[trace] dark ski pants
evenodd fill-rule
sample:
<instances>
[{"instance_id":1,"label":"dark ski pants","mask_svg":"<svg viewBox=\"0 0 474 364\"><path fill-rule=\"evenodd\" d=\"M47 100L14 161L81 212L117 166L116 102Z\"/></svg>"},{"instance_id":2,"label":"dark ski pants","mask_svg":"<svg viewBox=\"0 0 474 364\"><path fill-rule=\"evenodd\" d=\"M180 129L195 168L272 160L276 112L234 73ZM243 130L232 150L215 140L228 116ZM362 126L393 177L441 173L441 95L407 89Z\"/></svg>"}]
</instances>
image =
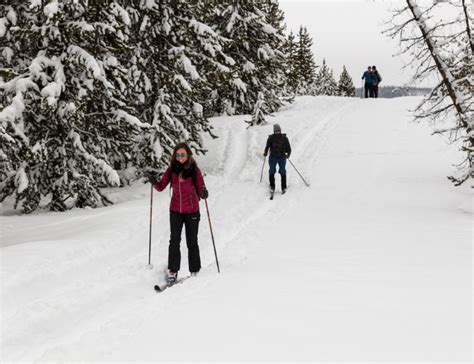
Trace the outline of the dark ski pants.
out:
<instances>
[{"instance_id":1,"label":"dark ski pants","mask_svg":"<svg viewBox=\"0 0 474 364\"><path fill-rule=\"evenodd\" d=\"M170 228L171 232L169 248L168 264L168 268L170 271L177 272L180 270L180 263L181 259L180 248L181 236L183 225L185 226L186 240L188 251L188 263L190 272L198 272L201 268L200 253L198 243L198 230L200 218L200 214L199 211L194 213L181 213L170 211Z\"/></svg>"},{"instance_id":2,"label":"dark ski pants","mask_svg":"<svg viewBox=\"0 0 474 364\"><path fill-rule=\"evenodd\" d=\"M276 172L276 166L278 163L279 170L279 174L282 176L286 176L286 158L284 157L280 157L270 156L269 159L269 168L270 166L269 173L270 175L274 175Z\"/></svg>"},{"instance_id":3,"label":"dark ski pants","mask_svg":"<svg viewBox=\"0 0 474 364\"><path fill-rule=\"evenodd\" d=\"M269 172L269 176L270 186L273 190L275 187L275 179L276 167L278 163L279 174L281 175L282 181L282 189L286 189L286 157L280 157L270 156L269 159L269 165L270 167Z\"/></svg>"},{"instance_id":4,"label":"dark ski pants","mask_svg":"<svg viewBox=\"0 0 474 364\"><path fill-rule=\"evenodd\" d=\"M365 98L368 98L370 96L371 98L374 97L373 90L373 85L371 84L366 83L364 86L365 90Z\"/></svg>"},{"instance_id":5,"label":"dark ski pants","mask_svg":"<svg viewBox=\"0 0 474 364\"><path fill-rule=\"evenodd\" d=\"M372 92L373 96L371 97L378 98L378 85L373 85Z\"/></svg>"}]
</instances>

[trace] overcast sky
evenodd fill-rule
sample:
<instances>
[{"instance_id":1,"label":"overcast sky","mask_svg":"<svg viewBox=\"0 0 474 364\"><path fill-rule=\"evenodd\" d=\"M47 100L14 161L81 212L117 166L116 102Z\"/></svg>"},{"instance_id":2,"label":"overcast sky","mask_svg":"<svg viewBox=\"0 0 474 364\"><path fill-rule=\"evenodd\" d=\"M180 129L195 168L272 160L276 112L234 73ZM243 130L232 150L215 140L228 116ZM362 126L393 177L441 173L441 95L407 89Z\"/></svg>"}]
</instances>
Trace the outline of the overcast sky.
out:
<instances>
[{"instance_id":1,"label":"overcast sky","mask_svg":"<svg viewBox=\"0 0 474 364\"><path fill-rule=\"evenodd\" d=\"M321 65L323 56L328 66L332 68L337 81L344 65L352 77L356 87L361 87L361 75L368 65L376 65L383 79L383 85L401 85L410 81L413 73L412 69L401 70L404 64L401 58L394 55L399 51L398 42L380 33L387 28L386 22L391 18L390 10L403 3L402 1L344 0L323 1L319 0L280 0L280 7L285 13L287 28L297 34L300 24L306 26L313 40L313 52L317 64Z\"/></svg>"}]
</instances>

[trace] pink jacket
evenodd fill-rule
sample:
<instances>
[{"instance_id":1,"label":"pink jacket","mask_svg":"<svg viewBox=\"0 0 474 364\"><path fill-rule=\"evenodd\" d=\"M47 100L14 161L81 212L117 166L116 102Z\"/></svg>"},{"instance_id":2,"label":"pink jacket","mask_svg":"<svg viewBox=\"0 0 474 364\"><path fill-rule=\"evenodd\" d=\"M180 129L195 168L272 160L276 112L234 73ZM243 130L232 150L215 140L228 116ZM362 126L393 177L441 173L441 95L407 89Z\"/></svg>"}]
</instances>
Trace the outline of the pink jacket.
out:
<instances>
[{"instance_id":1,"label":"pink jacket","mask_svg":"<svg viewBox=\"0 0 474 364\"><path fill-rule=\"evenodd\" d=\"M179 177L176 173L172 173L172 179L171 183L172 187L172 195L170 203L170 211L182 213L194 213L199 211L199 197L193 182L193 178L189 177L180 181ZM154 188L158 191L163 191L169 183L170 168L169 166L158 182L154 184ZM204 180L200 169L196 166L197 179L196 179L198 191L201 191L203 186L205 186Z\"/></svg>"}]
</instances>

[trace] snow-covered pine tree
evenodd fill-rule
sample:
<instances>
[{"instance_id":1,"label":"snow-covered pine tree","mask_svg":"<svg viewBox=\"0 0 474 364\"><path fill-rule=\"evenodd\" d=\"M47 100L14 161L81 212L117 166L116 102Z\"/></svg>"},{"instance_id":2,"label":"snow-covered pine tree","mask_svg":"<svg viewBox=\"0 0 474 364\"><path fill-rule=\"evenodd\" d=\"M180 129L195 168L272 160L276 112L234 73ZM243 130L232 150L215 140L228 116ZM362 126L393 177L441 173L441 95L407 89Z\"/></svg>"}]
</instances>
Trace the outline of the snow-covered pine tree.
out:
<instances>
[{"instance_id":1,"label":"snow-covered pine tree","mask_svg":"<svg viewBox=\"0 0 474 364\"><path fill-rule=\"evenodd\" d=\"M337 94L338 96L349 97L355 97L355 92L356 94L355 88L353 84L353 81L346 69L345 65L344 64L342 73L341 73L338 85L338 90Z\"/></svg>"},{"instance_id":2,"label":"snow-covered pine tree","mask_svg":"<svg viewBox=\"0 0 474 364\"><path fill-rule=\"evenodd\" d=\"M135 45L135 54L130 60L130 75L134 82L132 93L136 95L135 104L142 119L152 125L151 133L147 134L142 140L136 162L142 171L149 168L162 169L168 164L174 145L179 141L187 142L196 153L205 152L201 136L202 131L212 134L211 128L205 114L205 108L211 98L212 91L219 85L225 85L230 76L230 67L234 65L234 60L223 53L223 38L201 20L205 17L206 2L162 1L149 0L140 2L127 8L132 17L131 36Z\"/></svg>"},{"instance_id":3,"label":"snow-covered pine tree","mask_svg":"<svg viewBox=\"0 0 474 364\"><path fill-rule=\"evenodd\" d=\"M31 1L29 5L16 2L0 6L0 32L2 36L2 54L8 56L2 59L0 67L8 69L9 77L0 83L0 88L3 94L0 116L0 137L2 141L2 157L8 161L9 169L2 177L0 188L0 202L12 194L16 199L15 207L20 206L24 212L31 212L38 207L42 199L48 201L50 210L65 210L67 201L72 205L80 207L106 205L111 203L100 190L101 186L119 185L119 177L113 166L114 161L127 159L133 154L137 136L147 126L136 118L123 96L129 84L126 70L118 59L131 49L127 47L124 31L129 21L128 15L116 1L94 2L66 0L49 2Z\"/></svg>"},{"instance_id":4,"label":"snow-covered pine tree","mask_svg":"<svg viewBox=\"0 0 474 364\"><path fill-rule=\"evenodd\" d=\"M249 124L249 128L251 126L259 125L263 125L267 123L265 117L268 113L265 108L265 102L264 95L261 91L258 95L258 99L255 105L251 120L245 122Z\"/></svg>"},{"instance_id":5,"label":"snow-covered pine tree","mask_svg":"<svg viewBox=\"0 0 474 364\"><path fill-rule=\"evenodd\" d=\"M281 82L281 76L284 72L284 56L281 49L284 41L279 34L279 30L275 28L266 21L267 15L264 10L268 7L263 2L247 1L234 1L215 4L214 19L213 24L218 24L219 34L230 41L225 43L224 52L232 57L236 62L232 69L232 78L231 88L226 85L218 89L218 97L229 102L227 113L247 114L252 112L258 99L258 93L263 92L265 99L265 103L270 112L276 111L282 104L279 96L284 91Z\"/></svg>"},{"instance_id":6,"label":"snow-covered pine tree","mask_svg":"<svg viewBox=\"0 0 474 364\"><path fill-rule=\"evenodd\" d=\"M337 96L338 94L338 86L334 76L333 71L334 70L330 69L329 76L327 91L327 95L332 96Z\"/></svg>"},{"instance_id":7,"label":"snow-covered pine tree","mask_svg":"<svg viewBox=\"0 0 474 364\"><path fill-rule=\"evenodd\" d=\"M320 95L333 96L337 95L337 84L334 78L332 69L330 69L326 64L325 59L323 59L323 62L317 75L314 87L314 95Z\"/></svg>"},{"instance_id":8,"label":"snow-covered pine tree","mask_svg":"<svg viewBox=\"0 0 474 364\"><path fill-rule=\"evenodd\" d=\"M450 1L436 2L432 4L418 3L413 0L406 0L406 5L398 10L391 21L391 26L386 32L389 36L400 38L402 47L401 54L409 54L412 59L417 60L418 65L416 69L415 80L420 80L432 75L436 75L439 81L432 91L415 110L415 119L427 119L436 124L440 122L447 125L433 132L447 134L451 142L461 141L462 145L461 149L467 154L465 160L459 164L457 175L448 177L456 186L474 177L474 80L472 76L472 70L474 66L474 41L472 35L472 1L464 0L457 2Z\"/></svg>"},{"instance_id":9,"label":"snow-covered pine tree","mask_svg":"<svg viewBox=\"0 0 474 364\"><path fill-rule=\"evenodd\" d=\"M298 35L296 54L294 58L294 66L297 79L296 93L299 95L305 95L310 93L311 86L314 82L316 77L316 66L311 48L313 43L313 41L305 27L301 26Z\"/></svg>"}]
</instances>

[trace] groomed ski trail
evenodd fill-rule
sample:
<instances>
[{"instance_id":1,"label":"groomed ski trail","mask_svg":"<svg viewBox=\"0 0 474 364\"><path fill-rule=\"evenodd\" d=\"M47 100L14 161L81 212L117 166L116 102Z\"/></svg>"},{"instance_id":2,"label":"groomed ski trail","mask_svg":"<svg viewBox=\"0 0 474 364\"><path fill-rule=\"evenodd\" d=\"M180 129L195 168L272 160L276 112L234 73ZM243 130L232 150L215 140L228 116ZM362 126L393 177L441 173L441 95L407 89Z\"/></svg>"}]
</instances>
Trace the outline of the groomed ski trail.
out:
<instances>
[{"instance_id":1,"label":"groomed ski trail","mask_svg":"<svg viewBox=\"0 0 474 364\"><path fill-rule=\"evenodd\" d=\"M2 292L2 360L72 361L219 360L419 360L463 358L467 327L449 312L450 306L467 313L469 299L460 293L467 262L446 246L438 244L431 251L428 242L411 239L427 231L403 231L408 218L417 219L429 212L431 220L419 223L420 227L442 226L441 214L428 203L427 195L441 192L433 181L420 180L420 190L404 197L404 184L431 171L421 168L430 154L439 152L432 164L449 166L450 155L444 156L428 134L408 123L407 105L414 106L418 100L369 100L303 97L268 121L268 126L246 129L243 116L216 118L212 121L219 139L205 141L210 154L197 157L210 191L209 204L222 274L217 274L205 208L201 206L200 244L203 269L198 277L157 295L153 289L166 265L169 232L168 191L155 195L152 258L154 270L147 270L149 185L114 190L112 196L118 204L109 208L84 212L76 209L63 215L46 214L57 234L42 228L39 238L28 243L22 233L14 237L15 218L5 236L14 242L27 242L2 249L2 256ZM312 187L307 188L289 164L288 193L268 202L268 164L265 168L264 182L259 184L265 141L275 122L289 135L293 150L291 159ZM182 240L182 276L187 275L186 247ZM429 140L426 153L420 153L413 141ZM401 155L414 152L414 162L401 166ZM440 210L453 209L455 205L446 197L440 201ZM20 222L34 229L36 216L24 216ZM455 241L459 250L466 252L461 231ZM425 330L436 316L439 331ZM453 196L451 185L442 186L443 196ZM443 226L441 234L452 234L454 227ZM439 171L438 180L450 173L449 168ZM446 267L435 253L442 252ZM60 228L62 224L72 231L70 235ZM391 232L394 223L399 232ZM423 253L423 263L416 260ZM443 335L443 331L457 335Z\"/></svg>"}]
</instances>

